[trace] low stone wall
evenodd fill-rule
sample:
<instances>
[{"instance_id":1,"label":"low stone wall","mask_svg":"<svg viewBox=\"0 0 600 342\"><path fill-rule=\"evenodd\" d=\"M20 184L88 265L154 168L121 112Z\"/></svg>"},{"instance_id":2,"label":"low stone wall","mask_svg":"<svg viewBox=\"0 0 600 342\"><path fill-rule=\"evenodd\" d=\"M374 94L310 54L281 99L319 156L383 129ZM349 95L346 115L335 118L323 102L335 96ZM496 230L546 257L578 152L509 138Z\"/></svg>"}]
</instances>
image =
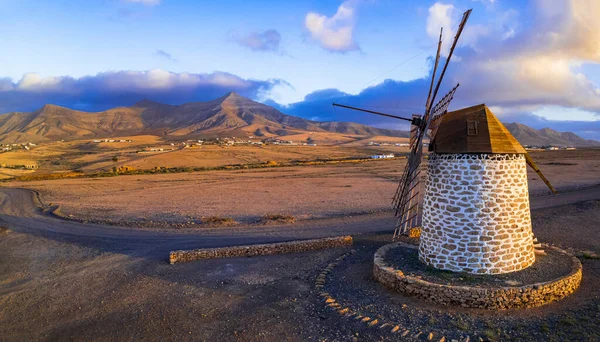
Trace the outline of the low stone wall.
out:
<instances>
[{"instance_id":1,"label":"low stone wall","mask_svg":"<svg viewBox=\"0 0 600 342\"><path fill-rule=\"evenodd\" d=\"M341 236L337 237L276 243L238 246L189 250L170 251L170 264L194 261L204 259L234 257L247 257L263 255L268 255L292 253L331 248L349 246L354 242L351 236Z\"/></svg>"},{"instance_id":2,"label":"low stone wall","mask_svg":"<svg viewBox=\"0 0 600 342\"><path fill-rule=\"evenodd\" d=\"M578 259L555 247L544 247L548 249L553 249L564 254L572 259L572 268L568 275L552 281L532 284L516 287L483 288L466 286L457 286L433 283L414 277L406 275L401 270L392 268L384 262L385 254L390 250L396 248L415 248L403 243L393 243L382 247L374 254L374 278L387 287L394 290L429 301L441 304L484 309L501 309L524 308L541 306L563 298L572 293L579 287L582 276L582 265Z\"/></svg>"}]
</instances>

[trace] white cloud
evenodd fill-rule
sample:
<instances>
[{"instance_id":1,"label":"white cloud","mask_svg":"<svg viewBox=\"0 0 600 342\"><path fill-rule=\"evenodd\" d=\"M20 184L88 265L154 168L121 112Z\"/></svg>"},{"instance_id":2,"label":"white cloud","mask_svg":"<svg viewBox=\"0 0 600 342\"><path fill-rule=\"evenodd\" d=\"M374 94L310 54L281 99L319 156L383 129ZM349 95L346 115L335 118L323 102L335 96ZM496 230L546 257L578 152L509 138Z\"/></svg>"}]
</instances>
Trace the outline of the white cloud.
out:
<instances>
[{"instance_id":1,"label":"white cloud","mask_svg":"<svg viewBox=\"0 0 600 342\"><path fill-rule=\"evenodd\" d=\"M309 31L311 38L319 44L323 48L332 52L346 52L360 49L354 38L353 33L355 26L355 14L356 10L355 6L356 2L351 0L343 3L339 6L336 13L331 18L315 12L309 12L305 18L305 28Z\"/></svg>"},{"instance_id":2,"label":"white cloud","mask_svg":"<svg viewBox=\"0 0 600 342\"><path fill-rule=\"evenodd\" d=\"M455 8L452 4L445 4L437 2L429 8L429 14L427 18L426 29L427 34L437 42L440 32L440 28L443 28L443 37L445 37L442 44L442 55L447 55L448 48L452 42L452 38L454 34L452 26L452 15Z\"/></svg>"},{"instance_id":3,"label":"white cloud","mask_svg":"<svg viewBox=\"0 0 600 342\"><path fill-rule=\"evenodd\" d=\"M244 35L234 34L233 38L237 43L254 51L270 51L275 52L279 50L281 39L281 35L277 30L273 29L269 29L262 32L251 32Z\"/></svg>"},{"instance_id":4,"label":"white cloud","mask_svg":"<svg viewBox=\"0 0 600 342\"><path fill-rule=\"evenodd\" d=\"M148 98L169 103L180 103L193 101L214 99L228 92L234 91L252 98L256 98L269 91L275 86L288 83L281 80L260 80L244 79L230 73L222 72L204 73L200 74L183 72L176 73L160 69L155 69L147 71L114 71L99 73L95 75L76 78L68 76L51 77L43 77L35 73L28 73L15 83L6 78L0 78L0 112L31 110L38 108L47 103L53 103L73 108L92 109L104 109L124 105L130 105L144 98Z\"/></svg>"},{"instance_id":5,"label":"white cloud","mask_svg":"<svg viewBox=\"0 0 600 342\"><path fill-rule=\"evenodd\" d=\"M513 10L504 11L494 10L497 18L483 25L467 24L457 55L461 56L461 60L454 64L449 81L461 83L461 87L457 93L457 100L462 105L485 102L496 107L504 107L507 111L522 110L526 105L530 111L546 106L560 106L572 108L580 108L600 114L600 90L582 73L577 70L582 63L600 63L600 22L593 17L600 12L600 2L595 0L563 0L550 2L539 0L530 13L525 13L532 25L520 30L518 26L518 14ZM426 29L432 38L434 25L455 25L458 18L452 18L452 7L437 3L431 7Z\"/></svg>"},{"instance_id":6,"label":"white cloud","mask_svg":"<svg viewBox=\"0 0 600 342\"><path fill-rule=\"evenodd\" d=\"M515 36L515 32L514 28L508 28L506 32L502 35L502 39L504 40L509 39Z\"/></svg>"},{"instance_id":7,"label":"white cloud","mask_svg":"<svg viewBox=\"0 0 600 342\"><path fill-rule=\"evenodd\" d=\"M57 88L63 79L59 77L49 77L43 78L39 75L34 73L26 73L16 85L16 88L20 90L28 90L32 91L41 90L48 90Z\"/></svg>"},{"instance_id":8,"label":"white cloud","mask_svg":"<svg viewBox=\"0 0 600 342\"><path fill-rule=\"evenodd\" d=\"M148 6L155 6L160 4L161 2L161 0L121 0L124 2L129 3L133 3L140 4Z\"/></svg>"},{"instance_id":9,"label":"white cloud","mask_svg":"<svg viewBox=\"0 0 600 342\"><path fill-rule=\"evenodd\" d=\"M139 4L147 6L153 6L160 5L160 2L163 0L123 0L121 1L126 2L134 4Z\"/></svg>"}]
</instances>

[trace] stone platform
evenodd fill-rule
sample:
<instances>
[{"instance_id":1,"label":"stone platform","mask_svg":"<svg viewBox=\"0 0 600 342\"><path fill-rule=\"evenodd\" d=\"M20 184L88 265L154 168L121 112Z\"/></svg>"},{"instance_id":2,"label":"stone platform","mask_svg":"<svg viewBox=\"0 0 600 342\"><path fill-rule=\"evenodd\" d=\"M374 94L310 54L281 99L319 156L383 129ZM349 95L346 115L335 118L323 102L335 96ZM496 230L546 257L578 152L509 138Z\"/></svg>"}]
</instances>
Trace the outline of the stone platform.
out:
<instances>
[{"instance_id":1,"label":"stone platform","mask_svg":"<svg viewBox=\"0 0 600 342\"><path fill-rule=\"evenodd\" d=\"M374 254L374 278L387 287L403 293L436 303L463 307L489 309L506 309L536 307L561 299L572 293L579 287L582 276L582 265L577 258L558 248L546 246L545 249L548 255L539 257L535 264L525 270L501 275L477 275L439 270L419 262L418 250L416 246L400 242L383 246Z\"/></svg>"}]
</instances>

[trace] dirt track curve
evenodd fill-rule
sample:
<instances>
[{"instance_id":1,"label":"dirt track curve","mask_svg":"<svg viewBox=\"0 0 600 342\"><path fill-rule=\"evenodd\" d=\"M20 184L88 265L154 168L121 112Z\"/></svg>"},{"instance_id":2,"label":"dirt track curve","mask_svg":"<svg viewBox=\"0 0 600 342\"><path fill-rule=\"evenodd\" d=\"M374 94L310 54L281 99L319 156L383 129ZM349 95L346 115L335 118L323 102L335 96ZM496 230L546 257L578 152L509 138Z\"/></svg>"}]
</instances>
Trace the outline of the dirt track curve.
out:
<instances>
[{"instance_id":1,"label":"dirt track curve","mask_svg":"<svg viewBox=\"0 0 600 342\"><path fill-rule=\"evenodd\" d=\"M222 228L184 229L177 230L169 229L140 229L79 223L60 219L42 212L39 207L37 193L28 189L6 188L0 190L0 225L17 232L31 234L47 238L93 244L102 240L104 247L113 245L114 251L123 252L127 250L137 253L148 253L165 257L170 250L181 249L228 246L243 244L253 244L325 237L338 235L383 232L390 232L395 222L390 213L385 213L308 221L301 221L294 224L280 225L244 225ZM596 186L580 190L551 195L531 197L531 209L536 210L565 205L588 200L600 199L600 187Z\"/></svg>"}]
</instances>

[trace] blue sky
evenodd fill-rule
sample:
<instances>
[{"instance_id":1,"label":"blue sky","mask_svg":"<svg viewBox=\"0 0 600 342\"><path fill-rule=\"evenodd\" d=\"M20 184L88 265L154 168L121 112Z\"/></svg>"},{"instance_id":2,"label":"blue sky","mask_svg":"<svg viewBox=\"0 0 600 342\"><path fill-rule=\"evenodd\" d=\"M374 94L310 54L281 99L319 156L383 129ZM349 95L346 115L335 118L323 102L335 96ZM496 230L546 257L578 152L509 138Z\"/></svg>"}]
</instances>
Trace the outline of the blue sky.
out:
<instances>
[{"instance_id":1,"label":"blue sky","mask_svg":"<svg viewBox=\"0 0 600 342\"><path fill-rule=\"evenodd\" d=\"M591 14L600 12L600 5L595 0L520 1L498 0L399 1L389 0L252 1L128 0L37 0L0 0L0 12L4 14L0 26L0 112L33 110L48 102L84 110L100 110L119 105L130 105L143 98L172 103L207 100L232 91L275 106L287 113L320 120L351 120L383 127L404 128L398 122L330 108L331 101L377 108L401 115L422 112L426 95L426 88L439 27L444 26L446 49L463 11L469 8L474 9L441 90L440 96L458 82L462 83L451 109L486 102L505 122L518 121L538 128L549 127L563 131L572 130L585 137L600 139L600 24Z\"/></svg>"}]
</instances>

